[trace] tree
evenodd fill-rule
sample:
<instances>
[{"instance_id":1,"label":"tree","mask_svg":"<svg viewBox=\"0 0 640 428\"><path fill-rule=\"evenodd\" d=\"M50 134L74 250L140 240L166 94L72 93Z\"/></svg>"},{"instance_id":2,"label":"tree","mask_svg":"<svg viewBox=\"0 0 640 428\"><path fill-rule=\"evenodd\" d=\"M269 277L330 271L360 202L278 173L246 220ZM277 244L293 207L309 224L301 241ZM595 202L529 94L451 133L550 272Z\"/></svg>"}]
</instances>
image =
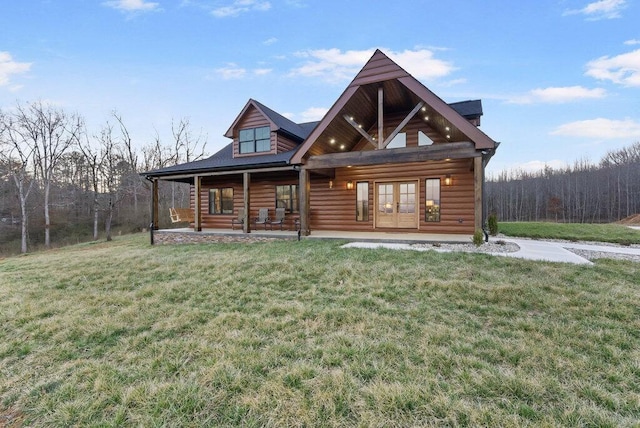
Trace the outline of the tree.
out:
<instances>
[{"instance_id":1,"label":"tree","mask_svg":"<svg viewBox=\"0 0 640 428\"><path fill-rule=\"evenodd\" d=\"M35 183L31 168L33 167L34 148L27 143L20 132L20 124L17 124L12 116L0 112L0 152L7 167L7 169L15 184L17 189L20 202L21 220L21 252L26 254L27 250L28 222L27 201Z\"/></svg>"},{"instance_id":2,"label":"tree","mask_svg":"<svg viewBox=\"0 0 640 428\"><path fill-rule=\"evenodd\" d=\"M44 201L45 239L45 246L50 248L50 195L51 185L55 178L56 169L61 158L68 149L78 141L82 125L82 119L76 115L69 116L62 110L43 105L41 101L32 103L27 106L17 105L15 116L16 133L18 132L26 145L33 153L35 167L43 186Z\"/></svg>"}]
</instances>

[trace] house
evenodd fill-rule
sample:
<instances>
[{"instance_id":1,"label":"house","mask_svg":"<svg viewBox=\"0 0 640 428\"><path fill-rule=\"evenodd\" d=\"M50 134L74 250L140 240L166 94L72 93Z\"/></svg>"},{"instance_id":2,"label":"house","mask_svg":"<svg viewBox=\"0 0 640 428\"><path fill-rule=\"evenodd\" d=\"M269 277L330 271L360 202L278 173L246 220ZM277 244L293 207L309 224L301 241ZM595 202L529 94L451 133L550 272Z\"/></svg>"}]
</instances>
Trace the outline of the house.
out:
<instances>
[{"instance_id":1,"label":"house","mask_svg":"<svg viewBox=\"0 0 640 428\"><path fill-rule=\"evenodd\" d=\"M192 184L191 208L195 211L192 226L197 232L205 228L231 229L233 219L243 212L243 232L250 233L260 208L267 208L272 218L276 208L284 208L286 228L298 228L303 236L322 230L347 231L471 234L484 227L486 214L483 205L484 169L499 145L479 129L482 107L479 100L447 104L378 49L322 119L312 123L295 123L255 100L249 100L225 134L232 142L210 158L148 172L143 174L154 183L153 228L158 227L158 180L182 181Z\"/></svg>"}]
</instances>

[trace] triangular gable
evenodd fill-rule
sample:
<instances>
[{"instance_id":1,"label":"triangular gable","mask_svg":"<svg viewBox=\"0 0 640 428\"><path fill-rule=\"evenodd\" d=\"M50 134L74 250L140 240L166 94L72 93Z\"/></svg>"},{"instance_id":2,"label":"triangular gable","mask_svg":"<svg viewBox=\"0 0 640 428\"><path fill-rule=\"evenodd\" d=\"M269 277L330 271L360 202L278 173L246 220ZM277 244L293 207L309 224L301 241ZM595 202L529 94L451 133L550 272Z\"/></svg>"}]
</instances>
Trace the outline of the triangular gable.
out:
<instances>
[{"instance_id":1,"label":"triangular gable","mask_svg":"<svg viewBox=\"0 0 640 428\"><path fill-rule=\"evenodd\" d=\"M269 117L261 108L261 105L254 100L250 98L242 110L238 115L230 127L223 136L230 138L233 138L233 131L245 115L250 108L252 107L259 111L261 115L265 117L270 124L270 129L273 131L277 131L278 127L276 123L272 120Z\"/></svg>"},{"instance_id":2,"label":"triangular gable","mask_svg":"<svg viewBox=\"0 0 640 428\"><path fill-rule=\"evenodd\" d=\"M255 108L269 123L271 131L283 131L302 140L308 135L309 131L304 127L294 122L262 104L256 100L250 99L236 118L231 126L224 135L229 138L233 138L233 130L235 129L251 107Z\"/></svg>"},{"instance_id":3,"label":"triangular gable","mask_svg":"<svg viewBox=\"0 0 640 428\"><path fill-rule=\"evenodd\" d=\"M480 130L443 101L416 79L379 50L377 50L357 75L304 142L291 160L292 163L301 163L303 158L309 153L316 141L336 118L343 120L338 115L354 95L362 86L374 83L395 80L399 82L411 92L459 130L471 140L477 149L488 149L495 148L495 142Z\"/></svg>"}]
</instances>

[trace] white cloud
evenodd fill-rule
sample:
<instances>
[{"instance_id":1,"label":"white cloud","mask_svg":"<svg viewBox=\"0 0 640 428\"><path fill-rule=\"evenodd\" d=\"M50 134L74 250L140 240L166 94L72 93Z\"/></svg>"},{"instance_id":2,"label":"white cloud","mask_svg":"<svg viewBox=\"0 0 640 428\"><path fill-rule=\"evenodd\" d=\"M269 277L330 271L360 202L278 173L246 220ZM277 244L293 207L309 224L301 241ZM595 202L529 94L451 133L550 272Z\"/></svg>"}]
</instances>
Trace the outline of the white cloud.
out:
<instances>
[{"instance_id":1,"label":"white cloud","mask_svg":"<svg viewBox=\"0 0 640 428\"><path fill-rule=\"evenodd\" d=\"M219 68L214 71L225 80L238 79L245 77L246 73L246 69L243 68L234 63L230 63L225 67Z\"/></svg>"},{"instance_id":2,"label":"white cloud","mask_svg":"<svg viewBox=\"0 0 640 428\"><path fill-rule=\"evenodd\" d=\"M290 74L294 76L317 77L330 82L339 82L353 78L366 62L374 54L374 49L342 51L336 48L331 49L324 49L304 51L296 53L297 57L305 58L306 62L299 67L292 70ZM411 74L418 79L430 80L446 76L456 69L448 62L434 58L433 51L426 49L418 50L406 50L401 52L385 51L388 56Z\"/></svg>"},{"instance_id":3,"label":"white cloud","mask_svg":"<svg viewBox=\"0 0 640 428\"><path fill-rule=\"evenodd\" d=\"M631 39L624 42L624 45L638 45L640 44L640 40L636 39Z\"/></svg>"},{"instance_id":4,"label":"white cloud","mask_svg":"<svg viewBox=\"0 0 640 428\"><path fill-rule=\"evenodd\" d=\"M149 2L145 0L110 0L102 3L103 5L119 10L126 12L145 12L150 11L159 10L159 3L155 2Z\"/></svg>"},{"instance_id":5,"label":"white cloud","mask_svg":"<svg viewBox=\"0 0 640 428\"><path fill-rule=\"evenodd\" d=\"M272 72L272 69L265 68L261 68L259 69L254 69L253 72L254 74L259 76L266 75Z\"/></svg>"},{"instance_id":6,"label":"white cloud","mask_svg":"<svg viewBox=\"0 0 640 428\"><path fill-rule=\"evenodd\" d=\"M587 65L587 70L585 74L600 80L609 80L615 83L627 86L640 86L640 49L612 57L604 56L589 62Z\"/></svg>"},{"instance_id":7,"label":"white cloud","mask_svg":"<svg viewBox=\"0 0 640 428\"><path fill-rule=\"evenodd\" d=\"M263 42L264 45L268 46L272 45L278 41L278 39L274 37L271 37Z\"/></svg>"},{"instance_id":8,"label":"white cloud","mask_svg":"<svg viewBox=\"0 0 640 428\"><path fill-rule=\"evenodd\" d=\"M214 9L211 13L218 18L231 17L236 17L243 13L254 11L266 11L271 8L271 4L269 1L253 0L234 0L231 4Z\"/></svg>"},{"instance_id":9,"label":"white cloud","mask_svg":"<svg viewBox=\"0 0 640 428\"><path fill-rule=\"evenodd\" d=\"M553 87L533 89L526 94L510 98L508 102L516 104L551 103L564 103L577 101L587 99L596 99L606 97L606 91L601 88L590 89L579 86L571 86L569 87Z\"/></svg>"},{"instance_id":10,"label":"white cloud","mask_svg":"<svg viewBox=\"0 0 640 428\"><path fill-rule=\"evenodd\" d=\"M612 19L621 17L621 12L626 6L626 0L599 0L588 4L582 9L569 10L564 13L564 15L570 15L581 14L586 16L588 20Z\"/></svg>"},{"instance_id":11,"label":"white cloud","mask_svg":"<svg viewBox=\"0 0 640 428\"><path fill-rule=\"evenodd\" d=\"M575 137L605 139L625 139L640 138L640 123L629 118L622 120L614 120L602 118L572 122L561 125L551 132L552 135L557 135Z\"/></svg>"},{"instance_id":12,"label":"white cloud","mask_svg":"<svg viewBox=\"0 0 640 428\"><path fill-rule=\"evenodd\" d=\"M301 113L300 116L302 122L307 122L318 121L322 119L328 111L330 109L323 107L311 107Z\"/></svg>"},{"instance_id":13,"label":"white cloud","mask_svg":"<svg viewBox=\"0 0 640 428\"><path fill-rule=\"evenodd\" d=\"M14 61L10 53L5 51L0 51L0 86L4 86L9 84L11 76L25 73L29 71L32 64L30 63L22 63ZM20 86L14 86L11 90L16 90Z\"/></svg>"}]
</instances>

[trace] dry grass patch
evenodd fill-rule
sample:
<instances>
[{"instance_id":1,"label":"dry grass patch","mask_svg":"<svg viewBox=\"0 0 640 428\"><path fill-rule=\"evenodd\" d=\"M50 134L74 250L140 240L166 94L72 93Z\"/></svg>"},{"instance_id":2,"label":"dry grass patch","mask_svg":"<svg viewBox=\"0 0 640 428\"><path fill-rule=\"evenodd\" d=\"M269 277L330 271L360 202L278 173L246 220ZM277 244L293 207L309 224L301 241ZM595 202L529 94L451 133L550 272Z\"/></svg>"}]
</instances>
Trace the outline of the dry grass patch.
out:
<instances>
[{"instance_id":1,"label":"dry grass patch","mask_svg":"<svg viewBox=\"0 0 640 428\"><path fill-rule=\"evenodd\" d=\"M601 260L592 267L533 262L474 254L343 249L335 242L282 242L148 247L144 235L104 244L87 244L28 256L4 259L0 265L0 415L17 414L24 425L177 426L493 426L634 426L640 413L640 374L639 269L636 263Z\"/></svg>"}]
</instances>

